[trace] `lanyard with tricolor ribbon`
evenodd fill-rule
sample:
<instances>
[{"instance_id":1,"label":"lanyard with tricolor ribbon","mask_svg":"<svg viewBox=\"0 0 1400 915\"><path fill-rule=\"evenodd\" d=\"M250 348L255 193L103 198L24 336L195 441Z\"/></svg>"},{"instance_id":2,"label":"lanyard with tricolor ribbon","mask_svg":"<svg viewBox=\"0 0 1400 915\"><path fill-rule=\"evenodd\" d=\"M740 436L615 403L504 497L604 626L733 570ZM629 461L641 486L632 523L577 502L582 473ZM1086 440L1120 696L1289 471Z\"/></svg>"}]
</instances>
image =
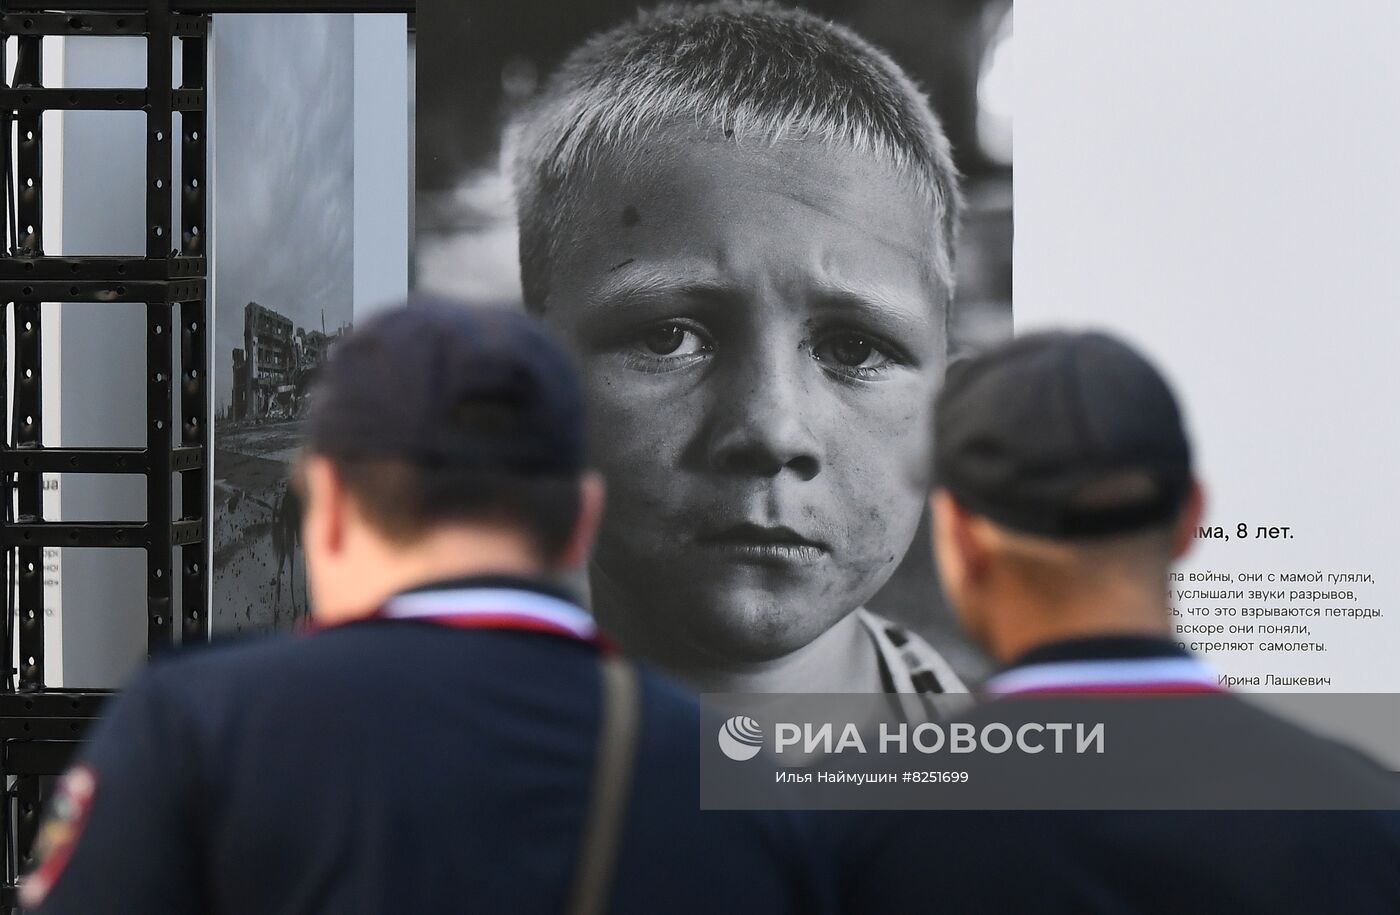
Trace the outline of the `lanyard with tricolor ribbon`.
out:
<instances>
[{"instance_id":1,"label":"lanyard with tricolor ribbon","mask_svg":"<svg viewBox=\"0 0 1400 915\"><path fill-rule=\"evenodd\" d=\"M576 604L538 592L509 588L468 588L415 591L398 594L388 600L373 617L377 619L398 619L423 621L454 628L509 630L547 633L590 643L606 649L610 647L590 615Z\"/></svg>"},{"instance_id":2,"label":"lanyard with tricolor ribbon","mask_svg":"<svg viewBox=\"0 0 1400 915\"><path fill-rule=\"evenodd\" d=\"M1112 659L1048 662L1017 667L992 677L984 684L983 692L995 696L1038 694L1170 694L1220 692L1217 676L1205 665L1191 657L1160 657L1135 659Z\"/></svg>"}]
</instances>

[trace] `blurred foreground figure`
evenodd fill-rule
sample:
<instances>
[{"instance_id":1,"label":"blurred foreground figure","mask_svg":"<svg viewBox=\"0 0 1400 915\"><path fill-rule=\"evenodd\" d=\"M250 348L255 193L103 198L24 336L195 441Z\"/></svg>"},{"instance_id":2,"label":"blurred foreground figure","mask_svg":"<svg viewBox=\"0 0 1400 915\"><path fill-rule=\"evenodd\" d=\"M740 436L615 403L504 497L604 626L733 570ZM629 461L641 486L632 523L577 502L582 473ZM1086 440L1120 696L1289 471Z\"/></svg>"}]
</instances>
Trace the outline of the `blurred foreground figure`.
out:
<instances>
[{"instance_id":1,"label":"blurred foreground figure","mask_svg":"<svg viewBox=\"0 0 1400 915\"><path fill-rule=\"evenodd\" d=\"M1217 674L1183 650L1170 632L1169 567L1189 548L1202 514L1202 498L1175 398L1160 375L1131 348L1098 333L1030 335L951 370L937 402L933 507L939 576L963 624L1003 667L985 686L988 700L968 717L973 723L1108 720L1105 756L1119 782L1095 784L1084 758L1035 756L1033 766L1056 774L1041 784L1010 787L1008 807L1041 810L906 814L872 818L866 840L847 856L852 911L913 911L932 897L921 875L937 864L939 909L952 912L1118 913L1400 912L1400 778L1340 744L1321 739L1219 690ZM1332 810L1306 798L1339 798Z\"/></svg>"},{"instance_id":2,"label":"blurred foreground figure","mask_svg":"<svg viewBox=\"0 0 1400 915\"><path fill-rule=\"evenodd\" d=\"M152 665L112 705L78 764L65 776L41 840L41 864L24 884L24 902L44 913L402 913L805 912L803 839L779 816L698 811L698 713L690 699L607 651L587 614L552 580L583 563L602 507L601 482L586 470L580 388L566 356L529 318L506 311L470 311L419 300L356 329L334 354L316 391L297 483L306 507L302 529L316 632L190 652Z\"/></svg>"}]
</instances>

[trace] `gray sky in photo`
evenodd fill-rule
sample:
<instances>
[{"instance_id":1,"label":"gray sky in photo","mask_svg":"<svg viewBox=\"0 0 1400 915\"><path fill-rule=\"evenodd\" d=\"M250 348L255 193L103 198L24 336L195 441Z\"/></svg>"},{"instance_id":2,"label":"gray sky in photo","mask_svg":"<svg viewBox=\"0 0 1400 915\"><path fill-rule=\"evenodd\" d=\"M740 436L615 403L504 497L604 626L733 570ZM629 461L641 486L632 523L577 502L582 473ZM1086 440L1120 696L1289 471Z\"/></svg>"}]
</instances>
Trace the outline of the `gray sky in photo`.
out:
<instances>
[{"instance_id":1,"label":"gray sky in photo","mask_svg":"<svg viewBox=\"0 0 1400 915\"><path fill-rule=\"evenodd\" d=\"M214 215L215 345L213 355L216 406L223 410L232 400L232 350L243 346L243 309L253 300L290 318L298 328L320 329L323 317L328 333L351 321L353 302L353 16L346 15L241 14L216 17L213 30L215 104Z\"/></svg>"}]
</instances>

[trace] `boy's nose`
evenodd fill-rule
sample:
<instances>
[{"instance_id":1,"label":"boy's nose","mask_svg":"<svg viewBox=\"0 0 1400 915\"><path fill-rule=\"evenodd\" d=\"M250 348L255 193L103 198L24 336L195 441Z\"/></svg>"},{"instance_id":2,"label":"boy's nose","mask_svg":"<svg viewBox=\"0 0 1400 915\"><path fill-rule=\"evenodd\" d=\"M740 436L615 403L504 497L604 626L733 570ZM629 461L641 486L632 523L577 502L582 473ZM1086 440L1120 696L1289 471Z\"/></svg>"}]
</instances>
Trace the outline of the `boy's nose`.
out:
<instances>
[{"instance_id":1,"label":"boy's nose","mask_svg":"<svg viewBox=\"0 0 1400 915\"><path fill-rule=\"evenodd\" d=\"M810 423L810 392L805 391L795 371L768 371L734 379L735 383L717 392L706 444L706 458L713 469L723 473L765 476L775 476L788 469L805 482L821 473L823 461L820 441Z\"/></svg>"}]
</instances>

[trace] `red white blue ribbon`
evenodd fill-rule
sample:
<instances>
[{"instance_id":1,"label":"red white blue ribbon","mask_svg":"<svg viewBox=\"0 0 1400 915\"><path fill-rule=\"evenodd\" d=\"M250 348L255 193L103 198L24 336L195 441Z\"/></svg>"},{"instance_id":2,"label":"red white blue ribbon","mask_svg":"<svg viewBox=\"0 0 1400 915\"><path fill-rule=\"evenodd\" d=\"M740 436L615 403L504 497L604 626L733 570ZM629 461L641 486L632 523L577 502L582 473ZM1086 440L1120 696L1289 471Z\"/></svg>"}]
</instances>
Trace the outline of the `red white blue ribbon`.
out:
<instances>
[{"instance_id":1,"label":"red white blue ribbon","mask_svg":"<svg viewBox=\"0 0 1400 915\"><path fill-rule=\"evenodd\" d=\"M488 628L546 632L593 643L601 641L593 618L580 607L568 601L533 591L509 588L464 588L408 592L394 596L379 610L378 618L422 620L457 628Z\"/></svg>"},{"instance_id":2,"label":"red white blue ribbon","mask_svg":"<svg viewBox=\"0 0 1400 915\"><path fill-rule=\"evenodd\" d=\"M1137 658L1047 662L1017 667L990 678L983 687L984 692L993 695L1014 695L1043 693L1183 693L1220 691L1217 675L1197 659L1186 657Z\"/></svg>"}]
</instances>

